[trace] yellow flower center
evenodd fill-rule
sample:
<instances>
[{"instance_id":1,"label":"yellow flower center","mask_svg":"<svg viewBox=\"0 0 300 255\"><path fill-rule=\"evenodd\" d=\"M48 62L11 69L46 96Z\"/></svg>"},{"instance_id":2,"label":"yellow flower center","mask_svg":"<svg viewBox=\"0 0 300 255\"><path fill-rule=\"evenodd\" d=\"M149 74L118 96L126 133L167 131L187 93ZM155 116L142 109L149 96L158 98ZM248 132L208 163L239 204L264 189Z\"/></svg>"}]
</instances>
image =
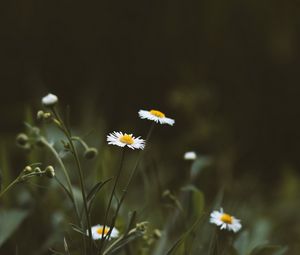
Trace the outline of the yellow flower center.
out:
<instances>
[{"instance_id":1,"label":"yellow flower center","mask_svg":"<svg viewBox=\"0 0 300 255\"><path fill-rule=\"evenodd\" d=\"M119 140L120 142L130 145L134 143L134 138L133 140L132 135L128 135L126 134L122 136L119 138Z\"/></svg>"},{"instance_id":2,"label":"yellow flower center","mask_svg":"<svg viewBox=\"0 0 300 255\"><path fill-rule=\"evenodd\" d=\"M165 114L157 110L150 110L150 113L155 116L159 118L164 118L165 116Z\"/></svg>"},{"instance_id":3,"label":"yellow flower center","mask_svg":"<svg viewBox=\"0 0 300 255\"><path fill-rule=\"evenodd\" d=\"M223 222L228 224L232 224L232 216L228 215L230 214L225 214L225 212L221 217L221 221L223 221Z\"/></svg>"},{"instance_id":4,"label":"yellow flower center","mask_svg":"<svg viewBox=\"0 0 300 255\"><path fill-rule=\"evenodd\" d=\"M97 233L101 235L102 235L103 229L103 227L99 227L97 230ZM105 227L104 230L104 235L105 235L109 232L109 228L107 227Z\"/></svg>"}]
</instances>

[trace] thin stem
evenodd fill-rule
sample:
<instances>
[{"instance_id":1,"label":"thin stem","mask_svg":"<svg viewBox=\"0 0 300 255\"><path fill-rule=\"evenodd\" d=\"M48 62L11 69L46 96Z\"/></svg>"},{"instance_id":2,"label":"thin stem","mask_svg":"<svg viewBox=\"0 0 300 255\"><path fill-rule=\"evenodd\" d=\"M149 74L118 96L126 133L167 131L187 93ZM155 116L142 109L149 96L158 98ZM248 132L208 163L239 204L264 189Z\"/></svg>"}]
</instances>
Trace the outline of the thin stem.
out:
<instances>
[{"instance_id":1,"label":"thin stem","mask_svg":"<svg viewBox=\"0 0 300 255\"><path fill-rule=\"evenodd\" d=\"M74 145L72 138L71 132L67 129L64 123L57 112L56 111L54 107L53 106L52 111L55 117L56 117L60 124L61 130L63 131L67 138L70 146L71 151L75 160L79 175L80 184L83 201L86 218L87 228L88 232L89 242L90 249L93 249L92 238L91 226L90 221L88 210L87 200L85 190L83 179L84 179L82 168L80 162L76 148Z\"/></svg>"},{"instance_id":2,"label":"thin stem","mask_svg":"<svg viewBox=\"0 0 300 255\"><path fill-rule=\"evenodd\" d=\"M80 143L85 150L89 149L89 147L81 138L76 136L72 136L72 140L77 141Z\"/></svg>"},{"instance_id":3,"label":"thin stem","mask_svg":"<svg viewBox=\"0 0 300 255\"><path fill-rule=\"evenodd\" d=\"M20 181L19 177L17 177L14 181L9 184L4 190L2 190L0 194L0 199L4 194L5 193L16 184Z\"/></svg>"},{"instance_id":4,"label":"thin stem","mask_svg":"<svg viewBox=\"0 0 300 255\"><path fill-rule=\"evenodd\" d=\"M75 209L77 218L79 222L80 225L81 223L79 209L73 191L71 182L70 177L65 167L63 162L59 156L57 152L48 142L43 136L41 139L41 140L44 145L50 150L55 158L59 164L66 178L68 189L72 197L72 202Z\"/></svg>"},{"instance_id":5,"label":"thin stem","mask_svg":"<svg viewBox=\"0 0 300 255\"><path fill-rule=\"evenodd\" d=\"M52 153L54 157L55 157L61 168L66 178L68 188L66 188L56 177L56 179L63 189L66 189L66 192L70 192L69 193L71 197L71 201L75 209L77 220L80 226L83 227L82 224L78 206L77 201L75 198L74 193L71 182L70 177L67 171L63 162L59 156L59 155L52 145L50 144L49 144L47 140L43 137L42 137L41 141ZM84 236L82 239L84 250L86 250L86 242Z\"/></svg>"},{"instance_id":6,"label":"thin stem","mask_svg":"<svg viewBox=\"0 0 300 255\"><path fill-rule=\"evenodd\" d=\"M123 167L123 163L125 155L125 149L126 148L122 149L122 152L120 164L114 184L110 197L108 205L106 209L104 220L104 225L102 233L101 242L99 250L99 255L102 250L102 248L104 245L105 240L108 235L107 234L104 238L106 224L107 224L109 210L110 210L111 205L115 192L120 175ZM113 227L111 227L109 231L110 233Z\"/></svg>"},{"instance_id":7,"label":"thin stem","mask_svg":"<svg viewBox=\"0 0 300 255\"><path fill-rule=\"evenodd\" d=\"M115 224L119 211L127 193L127 191L135 174L135 173L138 168L139 163L144 151L140 151L138 158L132 172L131 173L122 195L119 203L118 204L115 215L114 215L110 229L106 236L107 239L109 239L113 228L114 228ZM155 126L155 122L153 122L150 128L146 137L146 146L149 141L152 134Z\"/></svg>"}]
</instances>

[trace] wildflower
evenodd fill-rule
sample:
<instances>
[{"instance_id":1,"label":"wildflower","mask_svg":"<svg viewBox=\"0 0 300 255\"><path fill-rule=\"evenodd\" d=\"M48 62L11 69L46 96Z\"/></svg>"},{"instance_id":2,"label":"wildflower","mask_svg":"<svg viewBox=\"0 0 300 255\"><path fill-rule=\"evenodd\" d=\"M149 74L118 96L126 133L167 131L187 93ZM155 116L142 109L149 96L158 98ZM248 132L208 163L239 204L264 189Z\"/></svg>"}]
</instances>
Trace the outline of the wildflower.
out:
<instances>
[{"instance_id":1,"label":"wildflower","mask_svg":"<svg viewBox=\"0 0 300 255\"><path fill-rule=\"evenodd\" d=\"M93 239L96 240L102 239L102 234L104 229L104 237L106 237L106 236L110 230L110 227L101 225L97 224L99 225L96 225L91 228L92 236ZM113 238L117 238L119 235L119 231L115 228L113 228L110 235L110 239ZM87 232L88 234L88 231Z\"/></svg>"},{"instance_id":2,"label":"wildflower","mask_svg":"<svg viewBox=\"0 0 300 255\"><path fill-rule=\"evenodd\" d=\"M237 219L234 217L228 214L224 213L222 208L221 207L220 211L214 210L210 215L210 223L217 224L215 225L220 226L220 229L226 229L230 231L237 232L241 229L242 226L239 219Z\"/></svg>"},{"instance_id":3,"label":"wildflower","mask_svg":"<svg viewBox=\"0 0 300 255\"><path fill-rule=\"evenodd\" d=\"M190 152L185 152L184 157L185 160L195 160L197 157L196 153L193 151L188 151Z\"/></svg>"},{"instance_id":4,"label":"wildflower","mask_svg":"<svg viewBox=\"0 0 300 255\"><path fill-rule=\"evenodd\" d=\"M140 137L135 138L132 134L128 134L120 132L115 132L114 130L114 132L109 134L107 137L108 144L116 145L122 147L127 146L132 149L144 149L145 145L145 140L141 139L140 138Z\"/></svg>"},{"instance_id":5,"label":"wildflower","mask_svg":"<svg viewBox=\"0 0 300 255\"><path fill-rule=\"evenodd\" d=\"M164 113L161 112L157 110L152 110L148 111L144 110L140 110L138 113L140 118L142 119L146 119L154 121L157 123L164 124L168 124L172 126L175 122L175 120L170 118L167 118Z\"/></svg>"},{"instance_id":6,"label":"wildflower","mask_svg":"<svg viewBox=\"0 0 300 255\"><path fill-rule=\"evenodd\" d=\"M42 98L42 104L46 107L50 107L55 105L58 101L58 97L56 95L49 93L48 95Z\"/></svg>"}]
</instances>

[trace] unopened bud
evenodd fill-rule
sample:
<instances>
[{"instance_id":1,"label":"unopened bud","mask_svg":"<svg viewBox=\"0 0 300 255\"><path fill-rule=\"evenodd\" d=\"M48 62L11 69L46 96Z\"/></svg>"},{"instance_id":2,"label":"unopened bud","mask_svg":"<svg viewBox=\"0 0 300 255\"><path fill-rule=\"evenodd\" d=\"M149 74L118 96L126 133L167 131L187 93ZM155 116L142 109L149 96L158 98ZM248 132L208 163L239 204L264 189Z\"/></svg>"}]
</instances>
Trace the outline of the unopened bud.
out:
<instances>
[{"instance_id":1,"label":"unopened bud","mask_svg":"<svg viewBox=\"0 0 300 255\"><path fill-rule=\"evenodd\" d=\"M17 144L21 146L22 146L22 147L27 145L29 139L27 135L23 133L20 133L16 138Z\"/></svg>"},{"instance_id":2,"label":"unopened bud","mask_svg":"<svg viewBox=\"0 0 300 255\"><path fill-rule=\"evenodd\" d=\"M42 139L37 139L35 144L39 147L44 147L45 145Z\"/></svg>"},{"instance_id":3,"label":"unopened bud","mask_svg":"<svg viewBox=\"0 0 300 255\"><path fill-rule=\"evenodd\" d=\"M162 197L169 197L171 194L170 190L166 190L162 193Z\"/></svg>"},{"instance_id":4,"label":"unopened bud","mask_svg":"<svg viewBox=\"0 0 300 255\"><path fill-rule=\"evenodd\" d=\"M53 167L52 166L48 166L45 170L45 173L47 177L51 178L55 177L55 171Z\"/></svg>"},{"instance_id":5,"label":"unopened bud","mask_svg":"<svg viewBox=\"0 0 300 255\"><path fill-rule=\"evenodd\" d=\"M95 148L88 148L84 153L84 157L89 160L90 159L92 159L96 157L98 153L98 150Z\"/></svg>"},{"instance_id":6,"label":"unopened bud","mask_svg":"<svg viewBox=\"0 0 300 255\"><path fill-rule=\"evenodd\" d=\"M39 167L35 167L34 170L35 173L40 174L42 173L42 171Z\"/></svg>"},{"instance_id":7,"label":"unopened bud","mask_svg":"<svg viewBox=\"0 0 300 255\"><path fill-rule=\"evenodd\" d=\"M23 170L24 174L28 174L33 172L33 170L31 166L26 166Z\"/></svg>"},{"instance_id":8,"label":"unopened bud","mask_svg":"<svg viewBox=\"0 0 300 255\"><path fill-rule=\"evenodd\" d=\"M136 230L138 231L145 232L146 231L148 222L140 222L142 223L137 223L136 226Z\"/></svg>"},{"instance_id":9,"label":"unopened bud","mask_svg":"<svg viewBox=\"0 0 300 255\"><path fill-rule=\"evenodd\" d=\"M37 127L32 127L31 129L31 133L35 135L39 135L40 133L40 129Z\"/></svg>"},{"instance_id":10,"label":"unopened bud","mask_svg":"<svg viewBox=\"0 0 300 255\"><path fill-rule=\"evenodd\" d=\"M43 120L44 116L44 111L40 110L37 112L37 120Z\"/></svg>"},{"instance_id":11,"label":"unopened bud","mask_svg":"<svg viewBox=\"0 0 300 255\"><path fill-rule=\"evenodd\" d=\"M159 239L162 235L161 231L159 229L155 229L153 232L153 236L155 239Z\"/></svg>"},{"instance_id":12,"label":"unopened bud","mask_svg":"<svg viewBox=\"0 0 300 255\"><path fill-rule=\"evenodd\" d=\"M58 97L56 95L49 93L48 95L42 98L42 104L46 107L51 107L55 105L58 101Z\"/></svg>"}]
</instances>

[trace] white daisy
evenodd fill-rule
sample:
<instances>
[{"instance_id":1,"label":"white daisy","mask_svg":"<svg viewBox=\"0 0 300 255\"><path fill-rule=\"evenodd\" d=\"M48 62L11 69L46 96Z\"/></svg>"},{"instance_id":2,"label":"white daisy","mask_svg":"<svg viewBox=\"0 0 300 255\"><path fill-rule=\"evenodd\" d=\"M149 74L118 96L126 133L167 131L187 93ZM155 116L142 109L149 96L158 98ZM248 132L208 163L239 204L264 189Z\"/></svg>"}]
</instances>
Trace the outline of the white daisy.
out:
<instances>
[{"instance_id":1,"label":"white daisy","mask_svg":"<svg viewBox=\"0 0 300 255\"><path fill-rule=\"evenodd\" d=\"M220 226L220 229L226 229L230 231L237 232L241 229L242 226L239 219L237 219L234 217L228 214L224 213L223 209L221 207L220 211L214 210L210 215L210 223L217 224L215 225Z\"/></svg>"},{"instance_id":2,"label":"white daisy","mask_svg":"<svg viewBox=\"0 0 300 255\"><path fill-rule=\"evenodd\" d=\"M103 228L104 230L104 238L107 235L111 227L100 225L99 224L92 227L91 226L92 238L95 240L103 239L102 238ZM119 235L119 231L115 228L113 228L111 232L110 239L113 238L117 238ZM88 234L88 231L87 232Z\"/></svg>"},{"instance_id":3,"label":"white daisy","mask_svg":"<svg viewBox=\"0 0 300 255\"><path fill-rule=\"evenodd\" d=\"M56 95L49 93L48 95L42 98L42 104L47 107L49 107L55 105L58 101L58 97Z\"/></svg>"},{"instance_id":4,"label":"white daisy","mask_svg":"<svg viewBox=\"0 0 300 255\"><path fill-rule=\"evenodd\" d=\"M157 110L152 110L148 111L144 110L140 110L138 113L140 118L142 119L146 119L154 121L161 124L168 124L172 126L175 122L175 120L170 118L167 118L164 113L161 112Z\"/></svg>"},{"instance_id":5,"label":"white daisy","mask_svg":"<svg viewBox=\"0 0 300 255\"><path fill-rule=\"evenodd\" d=\"M195 160L197 157L196 153L193 151L188 151L190 152L185 152L184 157L185 160Z\"/></svg>"},{"instance_id":6,"label":"white daisy","mask_svg":"<svg viewBox=\"0 0 300 255\"><path fill-rule=\"evenodd\" d=\"M116 145L122 147L127 146L132 149L144 149L145 145L145 140L141 139L140 138L140 137L135 138L132 134L128 134L120 132L115 132L114 130L114 132L107 135L107 140L108 144Z\"/></svg>"}]
</instances>

